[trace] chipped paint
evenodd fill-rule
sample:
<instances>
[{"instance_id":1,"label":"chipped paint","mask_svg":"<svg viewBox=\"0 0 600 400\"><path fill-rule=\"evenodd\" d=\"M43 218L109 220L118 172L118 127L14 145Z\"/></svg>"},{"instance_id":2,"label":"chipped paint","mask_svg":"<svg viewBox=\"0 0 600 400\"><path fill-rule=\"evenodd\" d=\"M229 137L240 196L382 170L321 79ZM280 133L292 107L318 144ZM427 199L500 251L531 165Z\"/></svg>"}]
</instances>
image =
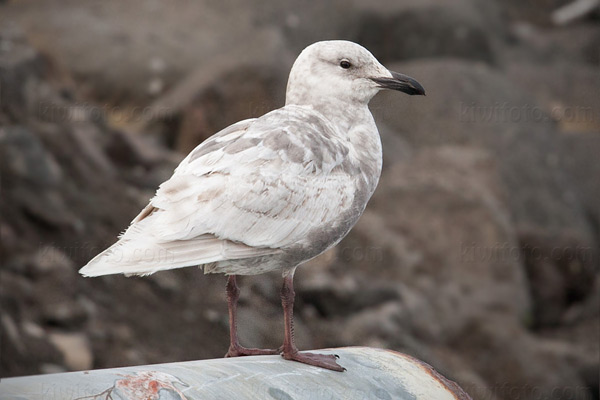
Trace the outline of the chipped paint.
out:
<instances>
[{"instance_id":1,"label":"chipped paint","mask_svg":"<svg viewBox=\"0 0 600 400\"><path fill-rule=\"evenodd\" d=\"M163 390L170 394L169 399L175 399L186 400L184 394L173 384L177 383L184 386L188 386L175 377L166 373L155 371L144 371L128 375L118 374L124 378L115 381L113 385L99 393L75 398L74 400L84 400L88 399L99 400L103 399L108 400L116 398L124 400L160 400L162 394L160 392Z\"/></svg>"},{"instance_id":2,"label":"chipped paint","mask_svg":"<svg viewBox=\"0 0 600 400\"><path fill-rule=\"evenodd\" d=\"M456 382L449 379L442 375L430 365L418 359L408 355L392 350L386 350L389 352L397 355L411 360L415 363L419 365L425 371L450 391L451 391L457 400L473 400Z\"/></svg>"}]
</instances>

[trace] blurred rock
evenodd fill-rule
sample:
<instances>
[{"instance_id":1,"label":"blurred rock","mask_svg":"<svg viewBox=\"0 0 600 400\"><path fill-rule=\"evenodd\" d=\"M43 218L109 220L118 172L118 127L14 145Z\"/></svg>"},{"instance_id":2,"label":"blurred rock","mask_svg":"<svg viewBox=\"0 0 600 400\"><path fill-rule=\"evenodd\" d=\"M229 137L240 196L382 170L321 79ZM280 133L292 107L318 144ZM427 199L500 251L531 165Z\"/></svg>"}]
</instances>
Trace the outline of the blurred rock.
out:
<instances>
[{"instance_id":1,"label":"blurred rock","mask_svg":"<svg viewBox=\"0 0 600 400\"><path fill-rule=\"evenodd\" d=\"M568 132L581 132L596 133L600 132L600 97L597 93L600 89L600 74L596 66L561 61L542 65L535 63L512 63L507 66L507 73L511 80L518 84L520 88L526 90L534 95L540 108L553 120L557 123L560 130Z\"/></svg>"},{"instance_id":2,"label":"blurred rock","mask_svg":"<svg viewBox=\"0 0 600 400\"><path fill-rule=\"evenodd\" d=\"M87 310L86 310L72 298L69 297L65 299L58 299L54 298L49 301L44 303L41 307L41 318L45 324L55 327L59 327L80 328L88 317Z\"/></svg>"},{"instance_id":3,"label":"blurred rock","mask_svg":"<svg viewBox=\"0 0 600 400\"><path fill-rule=\"evenodd\" d=\"M47 152L39 138L26 128L21 126L10 126L1 128L0 133L0 166L7 175L4 184L9 188L17 185L18 189L11 191L5 200L18 202L25 213L51 227L67 229L76 227L75 217L67 208L62 197L57 189L62 178L61 168L52 155Z\"/></svg>"},{"instance_id":4,"label":"blurred rock","mask_svg":"<svg viewBox=\"0 0 600 400\"><path fill-rule=\"evenodd\" d=\"M283 104L288 70L293 61L293 56L281 41L280 35L269 32L257 32L256 43L261 43L259 47L240 44L226 53L220 53L201 62L175 85L158 98L148 107L143 119L144 130L161 142L184 153L191 151L200 142L225 127L242 119L259 116Z\"/></svg>"},{"instance_id":5,"label":"blurred rock","mask_svg":"<svg viewBox=\"0 0 600 400\"><path fill-rule=\"evenodd\" d=\"M71 259L64 253L60 250L52 246L46 246L35 253L31 261L32 266L35 270L35 273L43 275L45 274L54 273L72 275L76 267Z\"/></svg>"},{"instance_id":6,"label":"blurred rock","mask_svg":"<svg viewBox=\"0 0 600 400\"><path fill-rule=\"evenodd\" d=\"M465 0L449 2L435 0L421 1L405 1L401 2L386 0L357 3L358 11L358 29L356 40L371 50L381 62L386 62L419 58L450 57L482 61L491 64L495 63L495 51L496 41L504 36L499 9L494 1L477 1Z\"/></svg>"},{"instance_id":7,"label":"blurred rock","mask_svg":"<svg viewBox=\"0 0 600 400\"><path fill-rule=\"evenodd\" d=\"M6 5L1 22L15 22L23 26L38 47L54 55L79 82L79 90L85 96L119 104L146 104L150 96L162 96L177 84L178 80L193 73L197 69L224 55L236 55L230 60L238 65L245 59L259 62L266 48L277 46L279 56L267 62L277 66L282 60L291 63L289 56L296 54L310 43L328 38L341 38L354 40L370 46L384 61L444 55L493 62L495 42L504 35L500 9L492 0L481 1L463 0L449 4L438 0L399 2L379 0L370 3L334 1L330 2L308 1L298 4L269 1L251 5L242 1L229 2L226 7L206 0L192 3L181 1L171 4L151 3L133 6L112 0L85 4L70 0L61 0L59 8L47 3L40 7L29 4ZM85 35L79 34L83 29L95 38L93 47L89 46Z\"/></svg>"},{"instance_id":8,"label":"blurred rock","mask_svg":"<svg viewBox=\"0 0 600 400\"><path fill-rule=\"evenodd\" d=\"M35 5L27 3L4 5L0 24L18 23L29 35L36 46L55 55L61 64L66 66L77 81L80 94L102 100L112 104L144 104L150 95L160 95L164 90L172 87L181 77L191 73L199 66L214 58L239 52L247 54L260 54L272 37L278 37L276 30L262 21L261 14L278 4L272 1L263 5L251 4L241 1L230 2L227 7L207 0L192 3L181 1L168 5L160 3L128 4L117 1L96 1L86 4L70 0L61 0L60 6L49 4ZM81 35L82 30L94 38L94 46L89 46L88 35ZM325 16L321 15L323 21L328 20ZM233 15L231 9L237 10Z\"/></svg>"},{"instance_id":9,"label":"blurred rock","mask_svg":"<svg viewBox=\"0 0 600 400\"><path fill-rule=\"evenodd\" d=\"M62 353L67 368L72 371L79 371L91 369L93 365L93 357L88 339L85 335L77 333L64 333L54 332L49 335L50 342Z\"/></svg>"},{"instance_id":10,"label":"blurred rock","mask_svg":"<svg viewBox=\"0 0 600 400\"><path fill-rule=\"evenodd\" d=\"M161 274L153 274L147 278L157 285L165 294L170 295L174 295L177 291L181 289L180 280L179 280L175 271L164 271L167 273Z\"/></svg>"},{"instance_id":11,"label":"blurred rock","mask_svg":"<svg viewBox=\"0 0 600 400\"><path fill-rule=\"evenodd\" d=\"M402 136L398 135L395 131L381 122L378 126L378 130L381 138L383 158L383 169L386 170L397 162L406 161L412 156L413 152L412 146Z\"/></svg>"},{"instance_id":12,"label":"blurred rock","mask_svg":"<svg viewBox=\"0 0 600 400\"><path fill-rule=\"evenodd\" d=\"M585 381L593 383L593 379L589 377L590 369L600 370L600 362L598 355L600 351L600 344L597 339L600 334L600 301L600 273L597 273L591 295L586 299L578 303L572 304L569 309L565 312L560 325L540 327L537 333L551 342L568 344L566 349L562 353L575 367Z\"/></svg>"},{"instance_id":13,"label":"blurred rock","mask_svg":"<svg viewBox=\"0 0 600 400\"><path fill-rule=\"evenodd\" d=\"M551 344L543 342L523 331L518 327L499 320L485 320L468 327L461 336L449 344L465 359L472 365L476 365L476 370L499 397L504 399L525 398L564 399L591 400L594 389L586 386L583 380L571 366L569 360L551 349ZM490 362L490 354L494 354L493 362Z\"/></svg>"},{"instance_id":14,"label":"blurred rock","mask_svg":"<svg viewBox=\"0 0 600 400\"><path fill-rule=\"evenodd\" d=\"M40 366L40 373L43 374L50 374L66 372L68 371L61 365L54 364L45 363Z\"/></svg>"},{"instance_id":15,"label":"blurred rock","mask_svg":"<svg viewBox=\"0 0 600 400\"><path fill-rule=\"evenodd\" d=\"M205 139L225 127L242 119L255 118L283 105L285 93L285 81L282 74L266 66L253 66L241 68L235 68L227 72L214 77L209 86L205 88L199 88L194 99L182 109L180 120L178 122L174 149L186 154Z\"/></svg>"},{"instance_id":16,"label":"blurred rock","mask_svg":"<svg viewBox=\"0 0 600 400\"><path fill-rule=\"evenodd\" d=\"M527 3L517 0L510 0L506 1L498 2L507 15L509 17L516 20L522 20L531 22L540 25L549 25L551 22L551 13L557 8L570 2L570 0L540 0L533 3Z\"/></svg>"},{"instance_id":17,"label":"blurred rock","mask_svg":"<svg viewBox=\"0 0 600 400\"><path fill-rule=\"evenodd\" d=\"M379 189L372 199L365 215L341 246L355 248L378 249L379 256L351 259L353 274L367 275L403 283L423 295L421 306L413 305L414 314L410 314L410 323L418 335L443 340L459 332L468 321L486 316L496 315L518 319L529 313L529 300L525 278L517 256L512 258L509 248L517 249L517 239L503 201L506 195L497 175L496 167L490 155L482 150L449 146L436 149L419 151L409 162L398 164L384 173ZM430 308L426 313L422 308Z\"/></svg>"},{"instance_id":18,"label":"blurred rock","mask_svg":"<svg viewBox=\"0 0 600 400\"><path fill-rule=\"evenodd\" d=\"M116 177L116 170L107 151L115 135L109 135L102 115L96 115L88 105L78 103L64 96L60 88L60 82L52 80L54 72L46 58L41 56L23 41L2 49L0 56L0 83L3 87L0 114L0 121L6 121L0 129L0 159L6 196L2 199L7 225L21 237L38 246L48 241L48 232L55 232L51 240L53 246L59 248L77 263L90 258L84 247L73 243L73 235L84 237L92 243L98 243L105 234L122 228L122 221L133 217L145 200L140 202L138 190ZM152 164L147 166L148 170L168 164L173 168L174 161L162 155L151 160ZM108 215L98 211L116 202L124 205ZM21 246L27 249L26 240L20 240L12 251L18 251ZM127 173L121 166L120 173ZM0 35L2 41L7 39Z\"/></svg>"},{"instance_id":19,"label":"blurred rock","mask_svg":"<svg viewBox=\"0 0 600 400\"><path fill-rule=\"evenodd\" d=\"M0 324L4 333L3 337L4 337L17 352L21 353L25 352L25 347L16 324L12 318L7 314L3 314L0 319Z\"/></svg>"},{"instance_id":20,"label":"blurred rock","mask_svg":"<svg viewBox=\"0 0 600 400\"><path fill-rule=\"evenodd\" d=\"M2 375L39 373L45 364L59 365L63 362L70 362L69 368L91 368L91 349L84 350L80 359L70 355L63 361L46 333L46 329L59 327L67 331L83 331L106 305L107 292L111 311L114 299L131 297L129 288L119 293L117 289L104 287L101 281L83 280L77 273L77 268L114 240L117 234L148 200L149 195L143 195L144 186L153 179L152 190L156 188L157 171L173 170L175 161L168 151L155 149L151 145L126 139L108 128L102 114L97 114L92 107L64 96L59 81L52 80L53 71L40 55L23 41L8 45L3 32L0 36L0 82L2 86L0 116L0 157L3 185L2 208L2 251L8 269L0 271L0 302L6 315L14 324L5 323L2 327L3 337L16 331L20 342L2 341ZM76 336L57 337L53 339L64 354L71 342L85 348L81 333L71 333ZM139 167L126 161L130 154L115 152L115 144L124 142L144 165L144 171L132 172ZM128 182L126 176L139 176L140 180ZM90 305L90 301L101 304L100 310ZM25 335L20 334L19 326L23 327ZM91 299L83 298L84 291ZM94 284L102 290L93 290Z\"/></svg>"},{"instance_id":21,"label":"blurred rock","mask_svg":"<svg viewBox=\"0 0 600 400\"><path fill-rule=\"evenodd\" d=\"M106 152L115 164L131 169L136 170L142 169L143 174L135 174L142 178L146 175L151 175L157 169L159 170L157 174L164 174L166 169L168 169L168 176L163 177L160 181L151 181L144 185L154 189L172 174L172 168L174 164L178 164L183 158L180 154L167 151L139 135L122 130L112 130L109 132L110 140L106 148ZM137 183L143 185L147 182Z\"/></svg>"},{"instance_id":22,"label":"blurred rock","mask_svg":"<svg viewBox=\"0 0 600 400\"><path fill-rule=\"evenodd\" d=\"M554 63L561 64L568 60L571 66L585 65L592 66L598 66L600 62L600 25L592 23L579 24L559 29L553 29L543 28L521 20L518 20L511 25L510 30L511 37L518 45L505 50L510 54L510 63L527 61L536 63L540 68L551 68ZM553 86L558 83L546 81Z\"/></svg>"},{"instance_id":23,"label":"blurred rock","mask_svg":"<svg viewBox=\"0 0 600 400\"><path fill-rule=\"evenodd\" d=\"M569 175L571 183L575 189L579 198L584 205L585 210L597 232L596 237L597 242L596 249L600 249L600 215L600 204L598 200L600 197L600 184L595 177L600 176L600 164L597 156L600 151L600 131L596 133L576 133L563 135L561 138L562 149L560 162L561 166Z\"/></svg>"},{"instance_id":24,"label":"blurred rock","mask_svg":"<svg viewBox=\"0 0 600 400\"><path fill-rule=\"evenodd\" d=\"M2 354L0 361L3 377L8 374L17 375L27 375L41 372L41 365L48 362L59 364L61 360L60 354L48 341L44 333L36 326L27 321L23 321L25 312L19 299L31 299L30 295L23 294L20 290L19 284L22 278L18 277L2 275L0 303L2 310L0 318L0 334L2 338L0 342L0 350ZM13 291L5 290L12 284Z\"/></svg>"},{"instance_id":25,"label":"blurred rock","mask_svg":"<svg viewBox=\"0 0 600 400\"><path fill-rule=\"evenodd\" d=\"M587 242L576 235L570 235L564 234L557 237L553 237L544 232L522 232L520 236L522 245L521 251L526 268L533 302L534 327L538 328L544 325L557 325L563 320L565 311L572 305L581 302L590 296L595 286L596 269L599 261L597 250L593 243Z\"/></svg>"},{"instance_id":26,"label":"blurred rock","mask_svg":"<svg viewBox=\"0 0 600 400\"><path fill-rule=\"evenodd\" d=\"M361 311L353 313L344 323L343 329L336 332L338 337L335 340L348 345L358 342L373 345L374 340L378 342L377 347L386 347L388 343L397 343L402 342L402 337L407 335L408 327L401 322L407 321L406 311L401 303L396 301L389 301Z\"/></svg>"},{"instance_id":27,"label":"blurred rock","mask_svg":"<svg viewBox=\"0 0 600 400\"><path fill-rule=\"evenodd\" d=\"M418 79L428 91L428 96L414 100L388 93L383 93L375 98L371 107L377 119L394 129L416 147L433 147L445 144L466 144L485 148L492 154L497 163L501 178L507 188L510 213L518 228L536 227L558 233L566 229L580 232L589 239L592 230L568 176L559 167L560 152L560 138L553 120L530 95L498 72L481 65L449 60L440 60L391 65L391 69L399 70Z\"/></svg>"},{"instance_id":28,"label":"blurred rock","mask_svg":"<svg viewBox=\"0 0 600 400\"><path fill-rule=\"evenodd\" d=\"M45 332L42 327L30 321L25 321L22 325L22 330L26 335L39 339L41 339L45 337Z\"/></svg>"},{"instance_id":29,"label":"blurred rock","mask_svg":"<svg viewBox=\"0 0 600 400\"><path fill-rule=\"evenodd\" d=\"M26 42L23 32L12 24L6 24L0 31L0 76L0 82L2 89L0 96L0 123L4 125L26 117L35 104L30 103L31 92L37 90L43 73L47 68L46 59Z\"/></svg>"},{"instance_id":30,"label":"blurred rock","mask_svg":"<svg viewBox=\"0 0 600 400\"><path fill-rule=\"evenodd\" d=\"M346 288L334 281L322 281L316 288L306 284L302 284L302 290L301 297L306 304L311 304L316 308L320 315L327 317L342 317L356 313L363 309L373 307L389 301L398 300L401 296L399 290L393 285L386 286L378 281L376 284L369 283L359 288L354 286L352 289Z\"/></svg>"},{"instance_id":31,"label":"blurred rock","mask_svg":"<svg viewBox=\"0 0 600 400\"><path fill-rule=\"evenodd\" d=\"M3 167L6 171L10 171L14 176L28 181L36 185L50 187L55 186L59 183L63 176L62 170L57 162L52 155L48 153L39 139L26 129L19 127L14 128L3 129L1 138L2 140L2 151Z\"/></svg>"}]
</instances>

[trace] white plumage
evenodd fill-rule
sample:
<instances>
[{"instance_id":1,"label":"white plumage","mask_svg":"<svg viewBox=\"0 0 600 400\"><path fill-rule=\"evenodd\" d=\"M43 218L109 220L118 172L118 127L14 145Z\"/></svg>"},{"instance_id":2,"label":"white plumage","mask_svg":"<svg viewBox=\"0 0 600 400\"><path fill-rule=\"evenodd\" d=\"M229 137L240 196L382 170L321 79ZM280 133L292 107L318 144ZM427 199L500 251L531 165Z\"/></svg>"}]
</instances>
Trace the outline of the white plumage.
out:
<instances>
[{"instance_id":1,"label":"white plumage","mask_svg":"<svg viewBox=\"0 0 600 400\"><path fill-rule=\"evenodd\" d=\"M378 132L367 105L368 101L382 86L374 77L391 80L393 76L366 50L354 43L339 41L309 47L299 57L291 71L287 92L286 106L256 119L241 121L221 131L198 146L179 165L170 179L161 185L147 207L138 215L116 243L90 261L80 272L87 277L118 273L147 275L157 271L197 265L205 267L205 272L222 272L230 274L255 274L278 268L288 272L337 243L357 221L376 186L381 169L381 147ZM340 59L350 57L356 69L344 72L338 64ZM331 66L322 60L333 59Z\"/></svg>"},{"instance_id":2,"label":"white plumage","mask_svg":"<svg viewBox=\"0 0 600 400\"><path fill-rule=\"evenodd\" d=\"M340 166L348 152L344 139L336 136L332 127L327 139L335 145L336 153L327 152L322 148L304 148L300 163L290 160L291 142L278 147L282 140L264 143L271 138L281 136L294 137L293 129L311 130L302 126L301 115L314 112L295 106L285 108L285 114L294 109L301 116L291 119L286 115L286 125L280 125L282 111L277 110L259 119L242 121L220 132L199 146L182 161L171 178L162 184L148 206L136 217L117 243L93 259L80 272L87 277L115 273L138 274L146 275L161 270L276 254L287 248L303 242L309 232L323 224L334 224L336 217L352 204L357 178L334 168ZM239 144L240 138L257 140L248 141L248 147ZM215 149L202 153L210 144ZM296 140L298 149L304 144ZM323 127L315 126L313 131Z\"/></svg>"}]
</instances>

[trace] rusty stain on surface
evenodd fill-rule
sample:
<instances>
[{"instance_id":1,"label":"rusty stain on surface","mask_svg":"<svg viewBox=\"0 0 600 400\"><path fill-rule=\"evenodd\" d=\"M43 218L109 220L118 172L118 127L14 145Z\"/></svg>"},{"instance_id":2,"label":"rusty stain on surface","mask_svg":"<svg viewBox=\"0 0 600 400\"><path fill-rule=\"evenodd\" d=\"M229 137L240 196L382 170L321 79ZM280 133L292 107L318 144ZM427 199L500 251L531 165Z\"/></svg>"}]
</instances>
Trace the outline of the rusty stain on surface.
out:
<instances>
[{"instance_id":1,"label":"rusty stain on surface","mask_svg":"<svg viewBox=\"0 0 600 400\"><path fill-rule=\"evenodd\" d=\"M418 365L437 381L439 382L452 393L457 400L472 400L472 398L455 382L445 377L438 372L430 365L418 359L403 353L388 349L387 351L393 354L409 359L414 363Z\"/></svg>"},{"instance_id":2,"label":"rusty stain on surface","mask_svg":"<svg viewBox=\"0 0 600 400\"><path fill-rule=\"evenodd\" d=\"M115 381L114 385L97 394L88 396L80 397L74 400L94 399L92 400L112 400L114 395L121 399L142 400L160 400L160 390L164 390L171 394L170 398L175 398L174 394L182 400L187 400L184 395L174 384L176 383L184 386L188 386L177 378L169 374L156 371L143 371L130 375L119 375L125 378Z\"/></svg>"}]
</instances>

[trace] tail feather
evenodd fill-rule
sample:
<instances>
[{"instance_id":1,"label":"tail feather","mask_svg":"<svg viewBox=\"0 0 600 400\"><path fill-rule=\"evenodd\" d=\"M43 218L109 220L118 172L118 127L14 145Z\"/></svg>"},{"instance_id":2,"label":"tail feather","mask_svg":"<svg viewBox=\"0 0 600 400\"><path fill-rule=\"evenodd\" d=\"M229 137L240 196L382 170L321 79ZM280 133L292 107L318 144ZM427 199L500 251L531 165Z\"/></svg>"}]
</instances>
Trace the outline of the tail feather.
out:
<instances>
[{"instance_id":1,"label":"tail feather","mask_svg":"<svg viewBox=\"0 0 600 400\"><path fill-rule=\"evenodd\" d=\"M151 243L137 239L122 238L116 243L95 257L79 271L83 276L90 277L121 273L129 275L148 275L158 271L213 263L220 261L233 260L275 254L279 250L267 248L256 248L240 243L220 239L212 235L206 234L193 239L155 243Z\"/></svg>"}]
</instances>

